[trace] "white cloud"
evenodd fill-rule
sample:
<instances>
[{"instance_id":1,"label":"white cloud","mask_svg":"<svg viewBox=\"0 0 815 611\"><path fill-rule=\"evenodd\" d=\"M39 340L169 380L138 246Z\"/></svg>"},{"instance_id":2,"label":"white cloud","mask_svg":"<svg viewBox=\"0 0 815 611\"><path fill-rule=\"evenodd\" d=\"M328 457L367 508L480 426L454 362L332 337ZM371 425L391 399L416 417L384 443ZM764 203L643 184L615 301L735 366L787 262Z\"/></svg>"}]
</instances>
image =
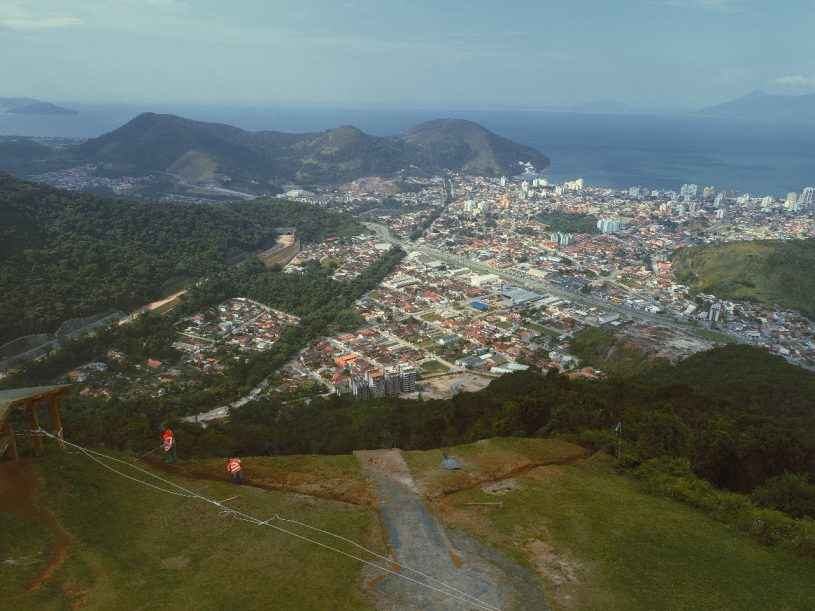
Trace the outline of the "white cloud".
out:
<instances>
[{"instance_id":1,"label":"white cloud","mask_svg":"<svg viewBox=\"0 0 815 611\"><path fill-rule=\"evenodd\" d=\"M23 30L43 30L76 26L82 24L83 20L79 16L54 11L44 10L33 12L29 6L22 2L12 0L0 2L0 29Z\"/></svg>"},{"instance_id":2,"label":"white cloud","mask_svg":"<svg viewBox=\"0 0 815 611\"><path fill-rule=\"evenodd\" d=\"M0 29L11 30L44 30L66 28L83 25L108 27L128 23L137 23L152 19L158 14L163 16L178 15L189 12L190 6L187 0L84 0L66 14L61 0L0 0Z\"/></svg>"},{"instance_id":3,"label":"white cloud","mask_svg":"<svg viewBox=\"0 0 815 611\"><path fill-rule=\"evenodd\" d=\"M745 8L745 0L660 0L658 4L669 7L687 9L700 9L728 13L732 13L741 12Z\"/></svg>"},{"instance_id":4,"label":"white cloud","mask_svg":"<svg viewBox=\"0 0 815 611\"><path fill-rule=\"evenodd\" d=\"M83 23L82 19L74 16L57 16L53 17L34 17L0 18L0 28L6 28L14 30L41 30L70 27L80 25Z\"/></svg>"},{"instance_id":5,"label":"white cloud","mask_svg":"<svg viewBox=\"0 0 815 611\"><path fill-rule=\"evenodd\" d=\"M776 84L786 87L799 88L815 88L815 76L810 76L798 74L799 75L788 75L780 77L775 80Z\"/></svg>"},{"instance_id":6,"label":"white cloud","mask_svg":"<svg viewBox=\"0 0 815 611\"><path fill-rule=\"evenodd\" d=\"M187 10L191 8L189 4L182 0L146 0L146 4L153 7L158 8L177 10Z\"/></svg>"}]
</instances>

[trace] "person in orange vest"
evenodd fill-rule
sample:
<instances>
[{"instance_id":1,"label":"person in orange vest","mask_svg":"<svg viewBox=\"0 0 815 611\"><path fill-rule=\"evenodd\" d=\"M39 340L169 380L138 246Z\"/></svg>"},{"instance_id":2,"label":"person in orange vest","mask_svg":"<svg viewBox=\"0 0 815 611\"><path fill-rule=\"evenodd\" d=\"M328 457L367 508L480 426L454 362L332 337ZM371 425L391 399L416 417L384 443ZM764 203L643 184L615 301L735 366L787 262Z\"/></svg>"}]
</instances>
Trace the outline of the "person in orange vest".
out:
<instances>
[{"instance_id":1,"label":"person in orange vest","mask_svg":"<svg viewBox=\"0 0 815 611\"><path fill-rule=\"evenodd\" d=\"M164 452L164 458L166 463L171 464L176 461L176 446L172 430L167 426L161 435L162 441L162 448Z\"/></svg>"},{"instance_id":2,"label":"person in orange vest","mask_svg":"<svg viewBox=\"0 0 815 611\"><path fill-rule=\"evenodd\" d=\"M243 477L242 476L242 467L240 459L236 456L231 456L228 460L226 465L227 471L230 476L233 483L238 485L242 484Z\"/></svg>"}]
</instances>

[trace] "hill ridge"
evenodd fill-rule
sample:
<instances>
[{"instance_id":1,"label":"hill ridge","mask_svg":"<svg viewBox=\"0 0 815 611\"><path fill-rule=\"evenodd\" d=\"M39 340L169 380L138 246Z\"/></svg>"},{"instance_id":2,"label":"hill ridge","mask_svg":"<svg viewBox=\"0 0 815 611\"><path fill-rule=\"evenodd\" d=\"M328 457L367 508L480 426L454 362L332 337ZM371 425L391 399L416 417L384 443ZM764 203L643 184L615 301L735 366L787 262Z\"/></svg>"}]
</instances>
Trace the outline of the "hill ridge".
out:
<instances>
[{"instance_id":1,"label":"hill ridge","mask_svg":"<svg viewBox=\"0 0 815 611\"><path fill-rule=\"evenodd\" d=\"M73 152L80 161L104 164L106 173L143 174L167 171L186 154L194 152L206 158L219 172L239 178L249 178L271 183L331 184L345 182L369 175L390 175L413 166L430 173L450 170L490 176L515 173L520 162L529 162L541 169L549 165L549 159L537 150L501 137L475 122L451 118L431 120L414 126L401 135L376 137L348 124L317 132L291 133L271 130L249 131L226 124L193 120L176 115L145 112L115 130L81 144Z\"/></svg>"}]
</instances>

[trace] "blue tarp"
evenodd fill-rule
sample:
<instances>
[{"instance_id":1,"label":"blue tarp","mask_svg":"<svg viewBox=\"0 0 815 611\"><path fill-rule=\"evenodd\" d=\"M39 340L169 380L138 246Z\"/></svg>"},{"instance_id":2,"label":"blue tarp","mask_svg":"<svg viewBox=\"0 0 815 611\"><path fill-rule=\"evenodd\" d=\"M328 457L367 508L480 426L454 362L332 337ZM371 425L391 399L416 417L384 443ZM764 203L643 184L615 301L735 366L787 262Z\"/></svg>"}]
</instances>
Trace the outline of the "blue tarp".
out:
<instances>
[{"instance_id":1,"label":"blue tarp","mask_svg":"<svg viewBox=\"0 0 815 611\"><path fill-rule=\"evenodd\" d=\"M449 457L443 459L441 464L442 468L449 470L456 470L461 469L460 463L456 459Z\"/></svg>"}]
</instances>

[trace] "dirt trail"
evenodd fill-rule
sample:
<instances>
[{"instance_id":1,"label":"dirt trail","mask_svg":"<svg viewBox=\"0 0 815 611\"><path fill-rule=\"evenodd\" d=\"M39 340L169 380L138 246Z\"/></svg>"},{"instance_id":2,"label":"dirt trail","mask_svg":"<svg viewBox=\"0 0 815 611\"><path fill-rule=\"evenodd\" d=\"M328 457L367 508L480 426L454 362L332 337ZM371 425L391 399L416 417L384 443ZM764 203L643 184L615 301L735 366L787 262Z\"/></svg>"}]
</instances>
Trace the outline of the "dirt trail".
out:
<instances>
[{"instance_id":1,"label":"dirt trail","mask_svg":"<svg viewBox=\"0 0 815 611\"><path fill-rule=\"evenodd\" d=\"M281 474L262 473L259 475L247 474L245 469L243 485L265 490L295 494L360 506L372 506L375 500L369 488L357 482L339 479L325 479L304 473L288 473L284 479ZM225 482L228 480L225 471L223 475L215 474L212 469L180 463L169 465L160 460L143 460L152 468L170 474L194 480L215 481Z\"/></svg>"},{"instance_id":2,"label":"dirt trail","mask_svg":"<svg viewBox=\"0 0 815 611\"><path fill-rule=\"evenodd\" d=\"M13 513L27 519L32 519L42 523L53 533L54 540L48 563L41 573L28 585L27 590L32 591L37 589L44 583L50 579L66 558L68 549L73 542L73 538L61 525L54 514L44 506L38 497L39 479L31 465L25 460L0 463L0 512Z\"/></svg>"},{"instance_id":3,"label":"dirt trail","mask_svg":"<svg viewBox=\"0 0 815 611\"><path fill-rule=\"evenodd\" d=\"M421 576L407 568L417 569L457 589L460 597L462 592L495 609L548 609L543 591L534 575L460 533L448 533L425 505L410 471L399 450L358 451L355 454L370 480L374 483L379 499L379 511L392 554L403 575L433 586L442 587L439 583ZM392 576L369 580L369 586L378 608L382 610L400 610L423 611L476 609L481 608L476 602L459 600Z\"/></svg>"}]
</instances>

